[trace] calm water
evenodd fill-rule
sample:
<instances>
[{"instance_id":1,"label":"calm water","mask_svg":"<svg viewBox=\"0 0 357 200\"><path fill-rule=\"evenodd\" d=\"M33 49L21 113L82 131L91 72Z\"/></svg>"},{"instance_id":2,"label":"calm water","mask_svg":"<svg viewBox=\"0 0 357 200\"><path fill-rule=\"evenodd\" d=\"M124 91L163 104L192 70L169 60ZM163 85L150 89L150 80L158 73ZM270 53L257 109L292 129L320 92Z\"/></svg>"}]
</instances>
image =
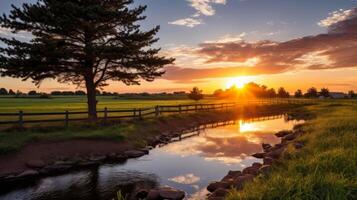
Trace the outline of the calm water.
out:
<instances>
[{"instance_id":1,"label":"calm water","mask_svg":"<svg viewBox=\"0 0 357 200\"><path fill-rule=\"evenodd\" d=\"M135 188L144 185L154 186L165 185L184 190L187 194L188 199L203 199L207 193L205 189L210 182L223 178L229 170L239 170L259 160L250 156L251 154L262 151L261 147L261 143L267 143L274 144L280 141L272 134L281 130L291 129L298 121L285 121L282 116L277 118L263 121L255 121L251 120L245 121L238 120L229 125L213 128L208 128L198 133L191 137L152 150L149 155L136 159L128 160L125 164L104 165L94 170L87 170L55 177L45 178L28 187L19 188L5 194L0 194L0 200L107 200L112 199L117 191L129 192Z\"/></svg>"}]
</instances>

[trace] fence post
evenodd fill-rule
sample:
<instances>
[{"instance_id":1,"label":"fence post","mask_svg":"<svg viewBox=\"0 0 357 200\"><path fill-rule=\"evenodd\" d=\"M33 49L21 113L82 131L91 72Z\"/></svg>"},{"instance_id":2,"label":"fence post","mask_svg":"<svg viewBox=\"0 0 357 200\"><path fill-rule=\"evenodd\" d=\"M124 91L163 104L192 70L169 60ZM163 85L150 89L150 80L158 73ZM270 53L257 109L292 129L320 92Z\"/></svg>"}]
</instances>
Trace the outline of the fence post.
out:
<instances>
[{"instance_id":1,"label":"fence post","mask_svg":"<svg viewBox=\"0 0 357 200\"><path fill-rule=\"evenodd\" d=\"M179 112L181 115L181 109L182 111L181 105L179 105Z\"/></svg>"},{"instance_id":2,"label":"fence post","mask_svg":"<svg viewBox=\"0 0 357 200\"><path fill-rule=\"evenodd\" d=\"M136 116L136 108L134 108L133 111L133 117L135 120Z\"/></svg>"},{"instance_id":3,"label":"fence post","mask_svg":"<svg viewBox=\"0 0 357 200\"><path fill-rule=\"evenodd\" d=\"M195 112L197 112L198 107L196 103L195 108Z\"/></svg>"},{"instance_id":4,"label":"fence post","mask_svg":"<svg viewBox=\"0 0 357 200\"><path fill-rule=\"evenodd\" d=\"M108 110L106 106L104 109L104 122L107 122L108 114Z\"/></svg>"},{"instance_id":5,"label":"fence post","mask_svg":"<svg viewBox=\"0 0 357 200\"><path fill-rule=\"evenodd\" d=\"M69 110L65 111L65 127L68 128L69 122L69 111L67 111Z\"/></svg>"},{"instance_id":6,"label":"fence post","mask_svg":"<svg viewBox=\"0 0 357 200\"><path fill-rule=\"evenodd\" d=\"M140 107L139 109L139 119L143 118L142 117L142 111Z\"/></svg>"},{"instance_id":7,"label":"fence post","mask_svg":"<svg viewBox=\"0 0 357 200\"><path fill-rule=\"evenodd\" d=\"M22 127L23 127L23 122L24 124L23 119L23 112L21 109L19 112L19 126Z\"/></svg>"},{"instance_id":8,"label":"fence post","mask_svg":"<svg viewBox=\"0 0 357 200\"><path fill-rule=\"evenodd\" d=\"M155 109L155 115L157 118L160 114L159 110L159 106L156 106Z\"/></svg>"}]
</instances>

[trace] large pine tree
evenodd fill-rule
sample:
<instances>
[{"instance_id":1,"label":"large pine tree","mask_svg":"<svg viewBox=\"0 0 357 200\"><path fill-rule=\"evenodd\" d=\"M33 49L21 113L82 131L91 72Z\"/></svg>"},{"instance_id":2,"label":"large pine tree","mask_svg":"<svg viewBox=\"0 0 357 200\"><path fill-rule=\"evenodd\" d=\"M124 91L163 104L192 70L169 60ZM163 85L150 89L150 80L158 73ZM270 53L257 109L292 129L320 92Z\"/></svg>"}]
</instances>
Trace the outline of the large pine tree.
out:
<instances>
[{"instance_id":1,"label":"large pine tree","mask_svg":"<svg viewBox=\"0 0 357 200\"><path fill-rule=\"evenodd\" d=\"M26 42L15 39L0 38L6 47L0 48L0 72L2 76L8 76L25 80L30 79L37 85L45 79L55 79L61 82L86 86L87 92L89 118L97 119L96 103L96 89L107 85L108 81L120 81L128 85L135 85L140 84L140 80L152 81L157 77L162 75L164 66L173 62L173 58L166 58L158 55L160 49L151 47L158 39L154 37L159 30L158 26L148 31L140 30L139 21L146 19L142 14L146 8L145 6L132 7L133 0L40 0L35 4L23 4L21 8L13 6L10 14L0 17L0 27L11 29L15 33L22 31L29 32L33 36L30 41Z\"/></svg>"}]
</instances>

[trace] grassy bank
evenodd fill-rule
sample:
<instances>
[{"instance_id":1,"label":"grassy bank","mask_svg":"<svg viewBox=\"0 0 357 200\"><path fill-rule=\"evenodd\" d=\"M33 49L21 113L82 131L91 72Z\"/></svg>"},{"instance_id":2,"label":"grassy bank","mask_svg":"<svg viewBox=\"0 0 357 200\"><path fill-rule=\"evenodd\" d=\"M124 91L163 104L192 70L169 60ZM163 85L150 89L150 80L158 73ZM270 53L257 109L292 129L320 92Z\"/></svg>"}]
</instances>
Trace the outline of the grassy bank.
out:
<instances>
[{"instance_id":1,"label":"grassy bank","mask_svg":"<svg viewBox=\"0 0 357 200\"><path fill-rule=\"evenodd\" d=\"M254 199L274 200L279 199L283 200L296 199L321 199L334 200L357 199L357 105L341 103L341 102L332 103L330 102L307 107L307 111L316 118L308 121L304 127L307 133L299 139L305 142L306 146L300 151L289 149L289 154L283 158L283 164L275 167L268 177L259 177L253 182L245 186L243 191L232 191L227 200Z\"/></svg>"}]
</instances>

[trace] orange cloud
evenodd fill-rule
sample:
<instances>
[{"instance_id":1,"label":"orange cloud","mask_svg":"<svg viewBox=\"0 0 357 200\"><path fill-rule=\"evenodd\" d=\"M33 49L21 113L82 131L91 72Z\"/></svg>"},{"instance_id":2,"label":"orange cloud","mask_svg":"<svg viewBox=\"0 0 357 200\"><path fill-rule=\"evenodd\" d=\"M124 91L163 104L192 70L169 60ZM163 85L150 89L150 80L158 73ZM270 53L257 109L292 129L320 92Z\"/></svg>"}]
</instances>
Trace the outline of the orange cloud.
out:
<instances>
[{"instance_id":1,"label":"orange cloud","mask_svg":"<svg viewBox=\"0 0 357 200\"><path fill-rule=\"evenodd\" d=\"M313 70L357 67L357 57L355 52L357 52L357 8L353 8L345 15L332 23L329 23L328 32L325 34L304 37L283 42L277 42L265 40L252 43L241 40L232 40L228 39L201 43L199 47L187 52L187 57L196 58L192 67L181 65L166 67L167 72L163 78L168 80L172 80L178 82L183 81L235 76L246 75L277 74L293 70ZM181 57L185 54L181 51Z\"/></svg>"}]
</instances>

